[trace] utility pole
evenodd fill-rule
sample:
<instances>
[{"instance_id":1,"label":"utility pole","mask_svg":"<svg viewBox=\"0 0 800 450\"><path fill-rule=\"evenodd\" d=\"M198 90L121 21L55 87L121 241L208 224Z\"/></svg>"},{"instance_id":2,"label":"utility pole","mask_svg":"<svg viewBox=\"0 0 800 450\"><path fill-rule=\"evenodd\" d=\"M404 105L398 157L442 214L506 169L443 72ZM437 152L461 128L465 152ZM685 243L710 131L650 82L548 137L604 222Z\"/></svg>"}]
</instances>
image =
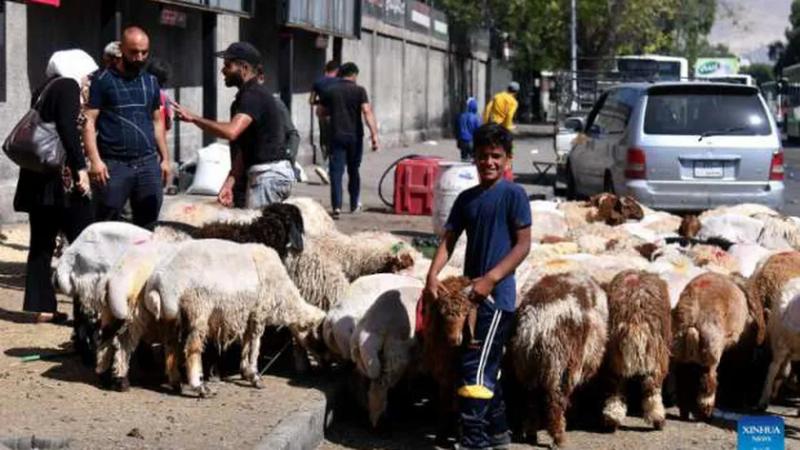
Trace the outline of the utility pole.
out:
<instances>
[{"instance_id":1,"label":"utility pole","mask_svg":"<svg viewBox=\"0 0 800 450\"><path fill-rule=\"evenodd\" d=\"M571 110L573 111L577 110L577 95L578 91L577 76L577 49L576 24L577 20L576 5L577 0L571 0L571 10L570 33L571 43L570 47L571 53L571 89L572 99Z\"/></svg>"}]
</instances>

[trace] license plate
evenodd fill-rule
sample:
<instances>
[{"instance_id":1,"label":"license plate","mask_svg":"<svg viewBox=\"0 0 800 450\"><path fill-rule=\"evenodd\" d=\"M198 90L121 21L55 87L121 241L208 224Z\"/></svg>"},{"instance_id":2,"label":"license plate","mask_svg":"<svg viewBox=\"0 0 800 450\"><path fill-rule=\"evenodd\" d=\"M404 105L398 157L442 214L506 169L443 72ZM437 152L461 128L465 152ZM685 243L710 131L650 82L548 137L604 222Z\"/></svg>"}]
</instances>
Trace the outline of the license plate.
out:
<instances>
[{"instance_id":1,"label":"license plate","mask_svg":"<svg viewBox=\"0 0 800 450\"><path fill-rule=\"evenodd\" d=\"M708 162L695 162L694 167L694 176L697 178L722 178L724 173L723 166L722 162L710 161Z\"/></svg>"}]
</instances>

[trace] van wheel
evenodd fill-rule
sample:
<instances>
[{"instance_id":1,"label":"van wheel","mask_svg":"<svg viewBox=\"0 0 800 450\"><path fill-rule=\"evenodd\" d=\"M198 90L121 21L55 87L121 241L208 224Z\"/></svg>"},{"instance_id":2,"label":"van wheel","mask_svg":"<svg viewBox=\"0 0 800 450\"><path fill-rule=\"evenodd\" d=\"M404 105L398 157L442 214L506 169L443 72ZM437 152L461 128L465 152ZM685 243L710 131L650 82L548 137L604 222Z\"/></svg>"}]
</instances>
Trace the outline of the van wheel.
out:
<instances>
[{"instance_id":1,"label":"van wheel","mask_svg":"<svg viewBox=\"0 0 800 450\"><path fill-rule=\"evenodd\" d=\"M570 201L577 200L577 193L575 181L571 168L568 164L566 170L567 185L566 190L566 199Z\"/></svg>"},{"instance_id":2,"label":"van wheel","mask_svg":"<svg viewBox=\"0 0 800 450\"><path fill-rule=\"evenodd\" d=\"M612 177L609 171L605 173L604 182L604 186L603 191L606 193L615 194L615 191Z\"/></svg>"}]
</instances>

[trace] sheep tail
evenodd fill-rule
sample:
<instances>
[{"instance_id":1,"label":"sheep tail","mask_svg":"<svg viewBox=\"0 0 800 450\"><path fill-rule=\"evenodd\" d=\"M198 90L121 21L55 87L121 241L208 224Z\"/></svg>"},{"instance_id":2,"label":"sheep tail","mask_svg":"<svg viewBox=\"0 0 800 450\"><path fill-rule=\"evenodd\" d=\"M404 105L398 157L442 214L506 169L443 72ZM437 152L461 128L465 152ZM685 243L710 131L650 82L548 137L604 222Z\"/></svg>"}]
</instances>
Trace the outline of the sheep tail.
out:
<instances>
[{"instance_id":1,"label":"sheep tail","mask_svg":"<svg viewBox=\"0 0 800 450\"><path fill-rule=\"evenodd\" d=\"M686 331L684 340L685 346L685 351L687 359L692 360L699 360L700 356L700 335L699 331L696 327L692 326Z\"/></svg>"}]
</instances>

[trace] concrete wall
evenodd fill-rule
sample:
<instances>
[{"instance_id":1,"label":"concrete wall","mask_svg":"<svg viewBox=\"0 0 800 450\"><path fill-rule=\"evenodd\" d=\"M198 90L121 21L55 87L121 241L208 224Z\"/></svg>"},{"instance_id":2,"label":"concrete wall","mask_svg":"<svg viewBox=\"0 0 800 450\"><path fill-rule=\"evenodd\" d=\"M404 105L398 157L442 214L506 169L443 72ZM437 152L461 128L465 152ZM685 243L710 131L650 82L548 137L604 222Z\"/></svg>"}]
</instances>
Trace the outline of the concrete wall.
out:
<instances>
[{"instance_id":1,"label":"concrete wall","mask_svg":"<svg viewBox=\"0 0 800 450\"><path fill-rule=\"evenodd\" d=\"M7 74L6 89L7 95L6 102L0 104L0 136L5 137L25 112L24 106L30 104L30 85L28 73L28 55L26 51L19 51L26 48L28 29L26 6L18 3L5 1L6 17L6 48ZM0 159L0 220L7 222L25 219L28 215L14 214L12 202L18 176L18 167L3 155Z\"/></svg>"}]
</instances>

